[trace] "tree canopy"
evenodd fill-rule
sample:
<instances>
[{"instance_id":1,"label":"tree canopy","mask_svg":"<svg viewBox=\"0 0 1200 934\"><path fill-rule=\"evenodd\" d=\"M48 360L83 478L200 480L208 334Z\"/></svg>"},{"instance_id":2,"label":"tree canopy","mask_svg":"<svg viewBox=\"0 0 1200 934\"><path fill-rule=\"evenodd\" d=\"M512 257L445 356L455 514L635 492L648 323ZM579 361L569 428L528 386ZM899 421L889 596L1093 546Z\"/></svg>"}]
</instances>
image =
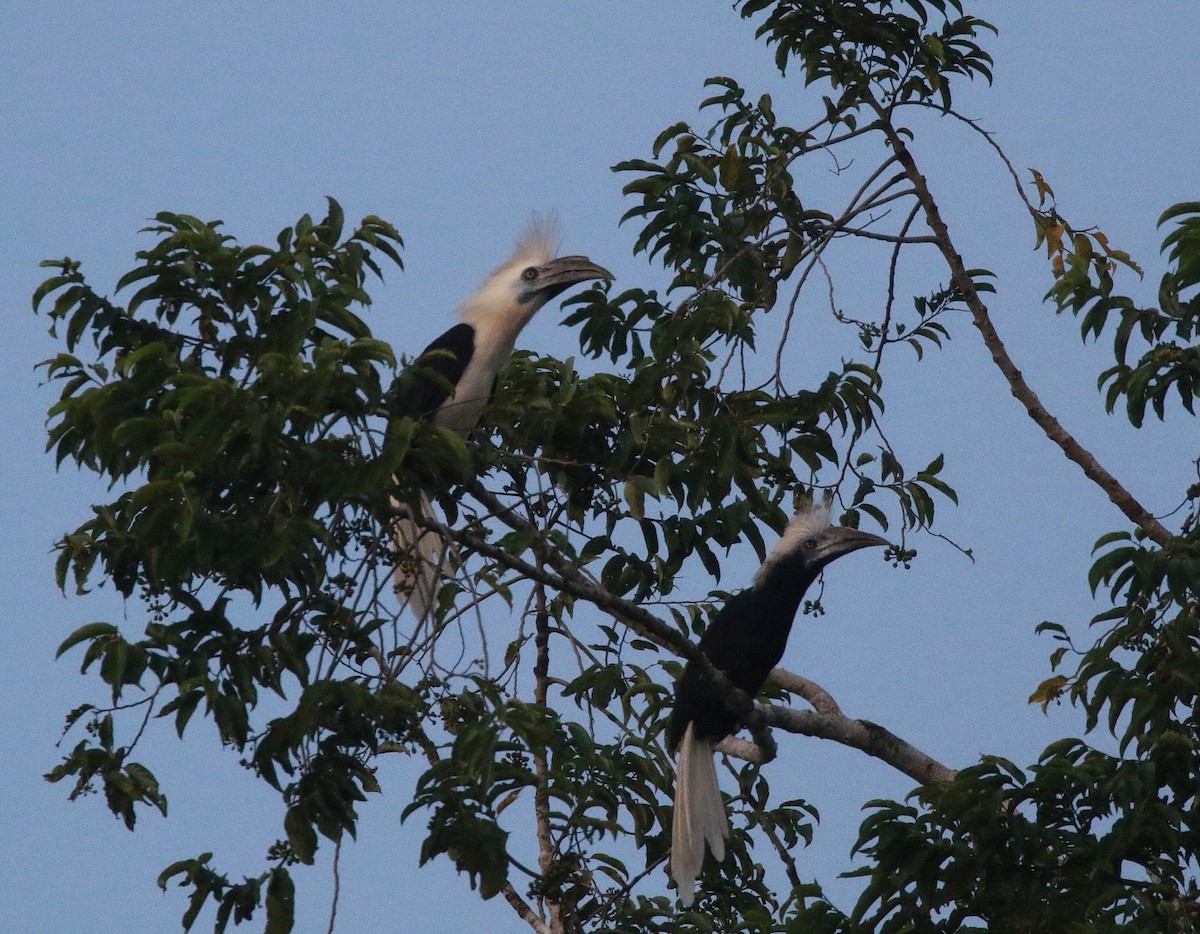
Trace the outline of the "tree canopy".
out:
<instances>
[{"instance_id":1,"label":"tree canopy","mask_svg":"<svg viewBox=\"0 0 1200 934\"><path fill-rule=\"evenodd\" d=\"M1168 206L1161 219L1166 267L1154 307L1138 307L1120 285L1143 270L1104 233L1061 214L1049 177L1018 172L985 128L953 106L962 82L991 79L990 26L951 1L745 0L736 6L774 51L779 70L825 102L820 120L800 127L732 77L713 77L698 121L668 125L639 157L620 163L639 249L670 274L667 290L601 285L568 300L584 363L518 352L478 430L465 439L403 412L403 355L373 336L367 321L371 281L401 264L401 234L376 216L349 227L333 198L318 221L306 215L269 245L242 245L217 222L165 211L111 299L93 289L76 260L46 261L53 274L33 295L65 349L44 367L62 391L50 414L50 450L110 481L114 496L59 542L59 586L112 585L131 602L128 620L84 625L61 644L110 689L111 704L71 710L67 726L81 734L49 777L79 794L96 789L130 829L147 807L166 813L166 792L136 751L143 731L172 725L182 737L199 712L254 776L279 793L279 829L258 875L237 882L205 853L165 866L159 882L186 890L185 929L212 905L215 929L261 917L268 933L292 930L296 868L355 833L368 794L402 795L406 819L427 826L419 861L450 860L485 900L499 895L534 931L1189 931L1198 913L1200 482L1180 491L1177 511L1157 518L1067 430L1024 381L988 311L995 278L960 254L917 153L919 115L934 114L979 133L1009 172L1046 258L1047 304L1078 319L1082 339L1112 343L1098 402L1133 431L1149 417L1190 424L1200 376L1200 202ZM673 772L662 741L674 681L723 595L749 583L722 575L722 555L742 542L762 556L799 502L828 494L842 523L890 535L889 562L903 568L956 499L942 450L898 450L889 440L886 381L954 339L979 338L1028 417L1115 505L1113 530L1098 541L1088 584L1108 602L1089 627L1043 622L1054 646L1032 703L1070 702L1085 712L1088 735L1055 741L1031 764L990 756L954 770L877 724L849 717L813 679L778 669L760 701L725 691L754 737L724 744L733 831L726 861L707 864L696 904L682 911L665 885ZM879 758L916 782L906 801L872 801L857 843L861 896L839 907L797 864L815 821L811 804L772 795L772 762L789 755L790 732L825 738ZM392 498L411 505L432 498L462 566L428 626L402 612L390 589ZM882 300L867 316L828 305L845 339L839 366L820 373L797 367L797 301L833 288L828 258L849 248L870 250ZM386 756L415 756L428 764L414 789L382 789L377 774ZM911 296L901 291L903 267L920 250L942 257L942 275ZM849 196L838 201L797 181L812 159L834 164Z\"/></svg>"}]
</instances>

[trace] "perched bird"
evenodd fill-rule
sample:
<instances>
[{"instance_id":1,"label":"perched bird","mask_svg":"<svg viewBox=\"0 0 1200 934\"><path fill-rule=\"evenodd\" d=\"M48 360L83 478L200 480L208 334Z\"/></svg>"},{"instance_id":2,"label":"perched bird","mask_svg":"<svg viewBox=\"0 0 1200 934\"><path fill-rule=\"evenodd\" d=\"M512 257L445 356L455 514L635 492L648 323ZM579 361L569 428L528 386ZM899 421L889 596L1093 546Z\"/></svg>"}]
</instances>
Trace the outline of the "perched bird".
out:
<instances>
[{"instance_id":1,"label":"perched bird","mask_svg":"<svg viewBox=\"0 0 1200 934\"><path fill-rule=\"evenodd\" d=\"M511 258L495 270L474 294L457 308L458 323L428 345L402 377L403 391L399 409L464 434L475 426L511 356L517 335L544 304L575 284L590 280L614 278L607 270L583 256L555 257L555 238L549 224L534 222L520 239ZM399 557L394 572L395 590L419 619L425 619L433 606L445 557L446 544L436 532L422 529L411 517L401 516L391 529ZM430 503L423 498L420 506L427 517L433 516ZM392 501L403 514L407 507Z\"/></svg>"},{"instance_id":2,"label":"perched bird","mask_svg":"<svg viewBox=\"0 0 1200 934\"><path fill-rule=\"evenodd\" d=\"M730 597L698 641L701 652L736 686L754 698L781 659L795 617L805 593L830 561L864 547L889 544L884 538L854 529L830 525L830 506L814 506L797 513L755 575L750 587ZM682 904L690 906L707 845L716 860L723 860L728 824L717 781L714 757L715 745L739 728L739 720L698 667L689 661L676 687L675 702L665 734L669 752L678 753L670 867Z\"/></svg>"}]
</instances>

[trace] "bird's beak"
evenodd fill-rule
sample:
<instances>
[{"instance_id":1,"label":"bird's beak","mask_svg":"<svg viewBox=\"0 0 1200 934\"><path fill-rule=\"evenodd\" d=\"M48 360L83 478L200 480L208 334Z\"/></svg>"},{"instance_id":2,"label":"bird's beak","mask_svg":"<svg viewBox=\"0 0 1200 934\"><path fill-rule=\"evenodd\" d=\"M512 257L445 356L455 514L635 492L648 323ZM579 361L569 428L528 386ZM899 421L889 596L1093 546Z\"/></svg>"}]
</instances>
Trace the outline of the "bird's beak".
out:
<instances>
[{"instance_id":1,"label":"bird's beak","mask_svg":"<svg viewBox=\"0 0 1200 934\"><path fill-rule=\"evenodd\" d=\"M878 535L847 527L833 526L822 537L816 560L822 564L829 562L838 557L863 548L878 546L890 546L890 542Z\"/></svg>"},{"instance_id":2,"label":"bird's beak","mask_svg":"<svg viewBox=\"0 0 1200 934\"><path fill-rule=\"evenodd\" d=\"M589 280L603 279L610 280L614 278L610 272L584 256L564 256L552 260L539 268L539 274L533 285L533 291L545 300L552 298L574 285Z\"/></svg>"}]
</instances>

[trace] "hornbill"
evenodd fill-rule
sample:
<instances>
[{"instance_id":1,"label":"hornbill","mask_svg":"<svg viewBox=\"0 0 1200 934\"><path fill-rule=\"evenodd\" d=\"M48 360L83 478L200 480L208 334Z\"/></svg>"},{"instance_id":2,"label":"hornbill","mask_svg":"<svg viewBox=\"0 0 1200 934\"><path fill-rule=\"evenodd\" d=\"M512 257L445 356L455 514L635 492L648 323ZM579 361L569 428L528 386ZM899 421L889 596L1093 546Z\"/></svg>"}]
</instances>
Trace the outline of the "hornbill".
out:
<instances>
[{"instance_id":1,"label":"hornbill","mask_svg":"<svg viewBox=\"0 0 1200 934\"><path fill-rule=\"evenodd\" d=\"M798 512L754 576L750 587L730 597L698 641L701 653L737 687L754 698L781 657L804 593L831 561L863 547L889 544L884 538L854 529L831 525L829 505L813 506ZM695 664L688 662L676 687L675 701L666 730L667 749L673 755L678 751L670 868L682 904L690 906L707 845L716 860L723 860L728 823L717 781L713 752L716 744L739 728L739 717L728 708L719 692Z\"/></svg>"},{"instance_id":2,"label":"hornbill","mask_svg":"<svg viewBox=\"0 0 1200 934\"><path fill-rule=\"evenodd\" d=\"M544 304L575 284L594 279L613 279L611 273L582 255L553 258L556 248L549 225L534 222L518 242L511 258L493 271L480 288L457 308L459 322L429 344L401 377L400 411L465 434L474 427L510 358L517 335ZM403 515L407 508L393 500L393 505L402 513L391 529L399 557L394 572L395 591L421 621L428 616L435 598L446 546L441 536ZM425 517L432 517L431 505L423 496L420 504Z\"/></svg>"}]
</instances>

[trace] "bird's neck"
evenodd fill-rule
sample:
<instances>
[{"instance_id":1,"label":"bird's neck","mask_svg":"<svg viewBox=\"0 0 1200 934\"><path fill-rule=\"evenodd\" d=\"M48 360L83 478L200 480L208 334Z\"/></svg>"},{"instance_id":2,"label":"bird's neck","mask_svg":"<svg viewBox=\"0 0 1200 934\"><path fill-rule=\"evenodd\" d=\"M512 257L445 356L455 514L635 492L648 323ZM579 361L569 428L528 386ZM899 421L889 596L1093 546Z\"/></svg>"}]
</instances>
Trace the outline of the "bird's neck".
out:
<instances>
[{"instance_id":1,"label":"bird's neck","mask_svg":"<svg viewBox=\"0 0 1200 934\"><path fill-rule=\"evenodd\" d=\"M510 299L500 303L481 299L466 303L458 309L458 316L461 321L475 329L477 335L484 335L500 344L506 345L511 349L517 335L541 307L539 303L529 302L524 304Z\"/></svg>"},{"instance_id":2,"label":"bird's neck","mask_svg":"<svg viewBox=\"0 0 1200 934\"><path fill-rule=\"evenodd\" d=\"M494 376L506 367L513 351L516 339L525 321L517 320L515 316L506 316L496 315L479 320L472 323L475 330L475 350L477 357L475 364L486 376L489 393Z\"/></svg>"},{"instance_id":3,"label":"bird's neck","mask_svg":"<svg viewBox=\"0 0 1200 934\"><path fill-rule=\"evenodd\" d=\"M798 557L789 556L777 560L756 579L753 589L772 609L771 618L785 619L789 627L808 589L820 573L809 567Z\"/></svg>"}]
</instances>

